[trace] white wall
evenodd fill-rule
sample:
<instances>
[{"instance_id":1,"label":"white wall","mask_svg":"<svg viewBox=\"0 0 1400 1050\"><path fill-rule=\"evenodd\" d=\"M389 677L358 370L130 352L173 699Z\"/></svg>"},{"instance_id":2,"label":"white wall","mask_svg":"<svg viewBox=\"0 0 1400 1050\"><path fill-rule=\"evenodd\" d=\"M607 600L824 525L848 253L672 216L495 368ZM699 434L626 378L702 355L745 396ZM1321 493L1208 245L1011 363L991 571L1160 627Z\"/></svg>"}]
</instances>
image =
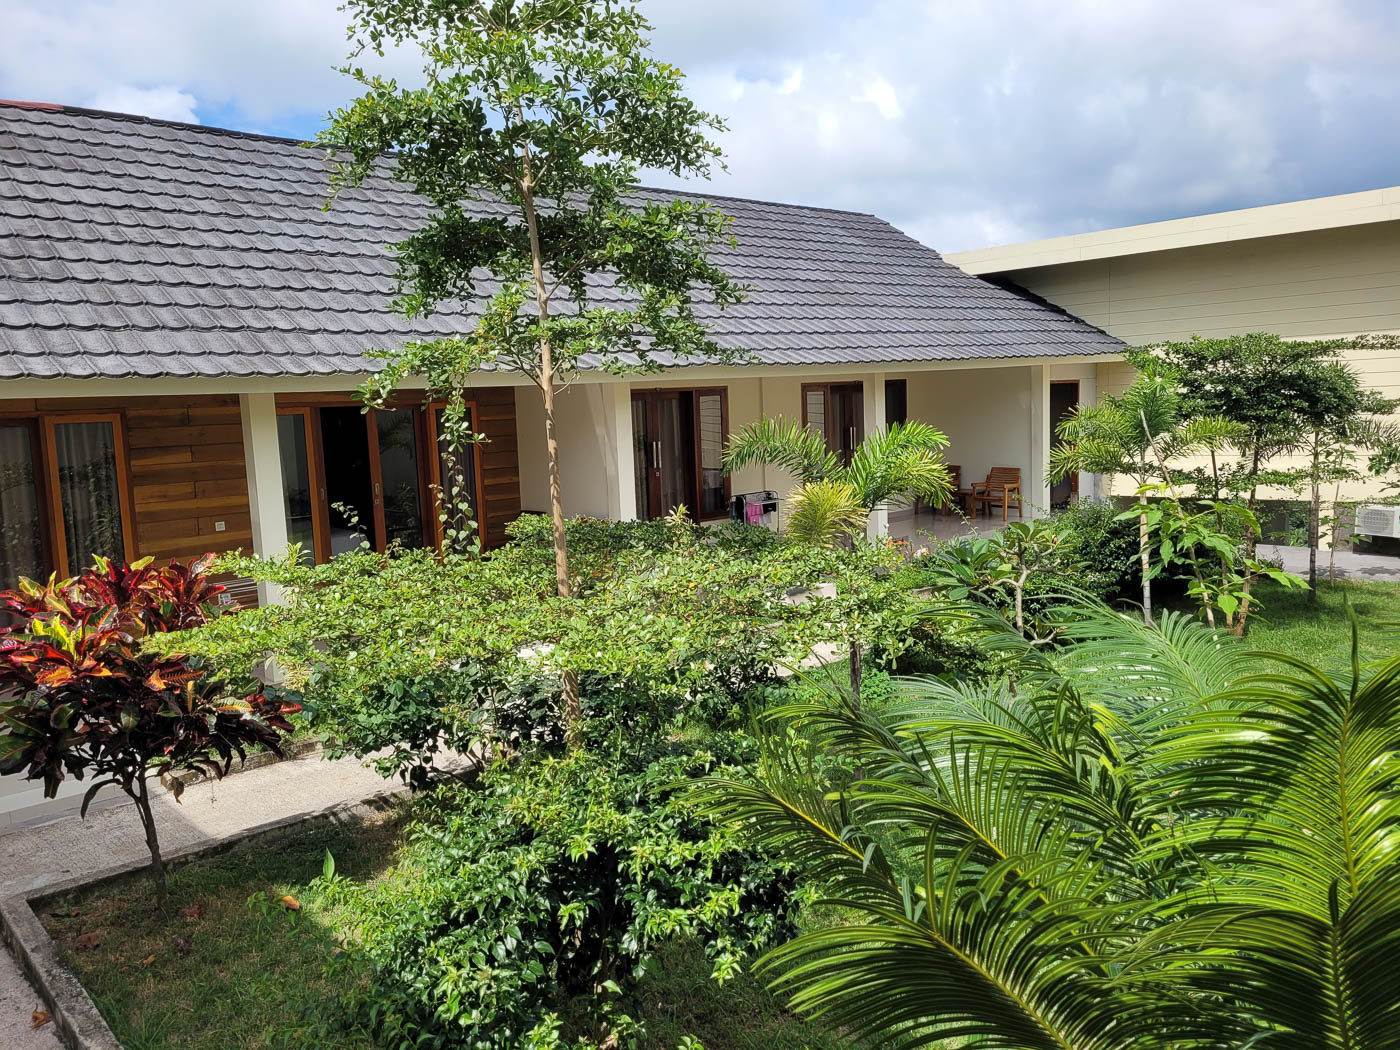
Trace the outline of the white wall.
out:
<instances>
[{"instance_id":1,"label":"white wall","mask_svg":"<svg viewBox=\"0 0 1400 1050\"><path fill-rule=\"evenodd\" d=\"M1037 502L1032 487L1043 463L1034 463L1032 432L1032 382L1035 377L1080 379L1082 400L1094 398L1098 374L1095 365L1058 365L1045 368L1022 366L886 373L873 377L882 399L884 379L906 379L909 416L928 422L950 435L949 462L962 465L964 484L982 479L993 465L1021 467L1029 504ZM617 516L616 396L630 397L631 390L722 385L727 391L730 433L766 416L801 421L803 383L873 381L870 375L849 372L814 375L743 378L699 384L683 379L646 378L626 384L621 394L616 383L579 383L558 397L556 411L561 457L561 476L566 516ZM522 508L527 511L547 512L548 494L542 406L536 389L518 388L516 400ZM733 493L772 489L783 499L796 483L785 470L755 465L739 471L730 481ZM630 476L620 479L628 486L634 484ZM630 430L620 437L630 442Z\"/></svg>"},{"instance_id":2,"label":"white wall","mask_svg":"<svg viewBox=\"0 0 1400 1050\"><path fill-rule=\"evenodd\" d=\"M1031 368L1015 366L1011 367L897 374L891 372L889 378L906 378L909 415L944 431L951 441L945 454L948 462L961 466L964 487L985 477L992 466L1020 467L1024 483L1029 487L1034 470L1031 460ZM1035 500L1028 487L1027 500Z\"/></svg>"}]
</instances>

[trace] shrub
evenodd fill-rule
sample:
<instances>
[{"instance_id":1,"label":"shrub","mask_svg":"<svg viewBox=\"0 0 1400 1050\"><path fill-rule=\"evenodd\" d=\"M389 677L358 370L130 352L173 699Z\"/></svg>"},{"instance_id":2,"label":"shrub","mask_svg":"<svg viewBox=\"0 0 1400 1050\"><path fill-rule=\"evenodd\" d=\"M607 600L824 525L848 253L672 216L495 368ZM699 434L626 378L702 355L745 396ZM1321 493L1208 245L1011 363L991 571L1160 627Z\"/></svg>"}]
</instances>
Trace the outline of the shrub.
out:
<instances>
[{"instance_id":1,"label":"shrub","mask_svg":"<svg viewBox=\"0 0 1400 1050\"><path fill-rule=\"evenodd\" d=\"M845 642L853 630L872 645L898 650L904 633L903 611L911 600L884 572L900 557L886 544L836 551L781 544L759 526L702 528L678 519L647 523L569 522L574 598L557 598L548 521L526 517L512 527L512 542L484 561L411 550L390 555L360 550L319 566L242 559L225 563L229 570L280 584L289 603L214 622L161 645L206 656L231 676L252 674L270 654L283 673L283 688L305 704L335 750L376 758L382 769L419 778L442 746L463 750L480 742L507 748L562 740L560 680L571 671L579 681L585 741L624 725L638 742L682 718L722 721L744 706L748 691L772 678L774 665L799 661L819 642ZM793 604L786 592L826 581L836 582L837 597Z\"/></svg>"},{"instance_id":2,"label":"shrub","mask_svg":"<svg viewBox=\"0 0 1400 1050\"><path fill-rule=\"evenodd\" d=\"M798 901L786 867L750 850L739 835L698 817L680 787L707 773L739 774L731 763L752 746L736 737L716 737L704 752L662 747L636 766L586 751L495 766L475 789L456 786L425 798L401 859L385 880L365 889L346 882L334 889L354 919L351 945L335 964L373 977L324 1009L344 1024L364 1024L384 1036L410 1031L419 1045L447 1048L504 1048L528 1045L529 1033L563 1025L605 1043L657 947L680 938L697 937L706 943L716 980L733 975L747 956L789 934Z\"/></svg>"},{"instance_id":3,"label":"shrub","mask_svg":"<svg viewBox=\"0 0 1400 1050\"><path fill-rule=\"evenodd\" d=\"M1133 597L1140 586L1140 567L1136 523L1120 519L1121 508L1115 501L1077 499L1049 519L1063 542L1066 561L1079 567L1078 586L1087 593L1104 601L1114 602Z\"/></svg>"},{"instance_id":4,"label":"shrub","mask_svg":"<svg viewBox=\"0 0 1400 1050\"><path fill-rule=\"evenodd\" d=\"M226 683L180 655L142 653L141 638L203 623L217 613L216 598L223 588L206 578L211 557L185 565L153 569L150 558L127 566L101 559L74 579L42 586L23 579L19 589L0 593L0 605L14 620L0 639L0 774L20 774L43 781L45 797L53 797L65 777L94 779L82 802L83 815L99 788L114 784L135 802L145 832L158 899L165 905L164 869L148 789L148 777L156 775L179 797L183 784L171 774L190 769L221 777L252 745L276 750L295 705L271 701L260 692L232 693Z\"/></svg>"}]
</instances>

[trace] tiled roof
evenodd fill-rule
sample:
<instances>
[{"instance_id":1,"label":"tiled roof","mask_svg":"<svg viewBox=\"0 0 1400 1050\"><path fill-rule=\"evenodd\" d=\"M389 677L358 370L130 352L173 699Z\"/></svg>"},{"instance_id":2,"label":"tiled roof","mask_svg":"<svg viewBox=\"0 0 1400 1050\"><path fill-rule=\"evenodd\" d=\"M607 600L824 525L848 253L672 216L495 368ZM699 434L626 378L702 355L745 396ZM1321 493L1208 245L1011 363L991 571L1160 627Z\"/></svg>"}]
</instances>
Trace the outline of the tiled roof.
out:
<instances>
[{"instance_id":1,"label":"tiled roof","mask_svg":"<svg viewBox=\"0 0 1400 1050\"><path fill-rule=\"evenodd\" d=\"M422 202L388 178L373 178L323 211L328 182L322 154L295 141L81 109L0 103L0 377L332 375L369 371L363 350L469 329L478 303L451 303L426 320L410 323L388 310L393 263L385 246L403 238L425 215ZM724 312L701 308L721 346L745 348L767 365L809 365L1113 354L1123 345L1102 331L1055 308L964 273L873 215L714 197L734 218L738 246L721 254L723 268L751 288L747 301ZM601 281L593 297L603 303L614 293Z\"/></svg>"}]
</instances>

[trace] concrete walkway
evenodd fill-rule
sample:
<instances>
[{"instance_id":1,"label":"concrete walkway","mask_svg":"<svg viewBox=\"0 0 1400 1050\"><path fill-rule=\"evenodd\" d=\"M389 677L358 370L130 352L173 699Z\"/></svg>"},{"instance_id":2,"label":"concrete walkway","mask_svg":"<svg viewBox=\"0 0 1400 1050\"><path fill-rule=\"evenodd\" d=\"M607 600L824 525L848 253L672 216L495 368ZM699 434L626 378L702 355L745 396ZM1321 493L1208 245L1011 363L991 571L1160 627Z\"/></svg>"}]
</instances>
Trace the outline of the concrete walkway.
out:
<instances>
[{"instance_id":1,"label":"concrete walkway","mask_svg":"<svg viewBox=\"0 0 1400 1050\"><path fill-rule=\"evenodd\" d=\"M1357 581L1400 581L1400 557L1374 554L1362 554L1346 551L1338 551L1335 556L1336 577ZM1262 557L1282 559L1284 570L1307 578L1309 558L1309 548L1260 544L1259 551ZM1320 581L1327 579L1331 553L1326 550L1318 550L1318 573Z\"/></svg>"},{"instance_id":2,"label":"concrete walkway","mask_svg":"<svg viewBox=\"0 0 1400 1050\"><path fill-rule=\"evenodd\" d=\"M386 780L354 759L327 761L317 756L278 763L187 788L179 805L163 790L155 796L155 812L165 855L172 857L288 816L308 815L403 790L398 779ZM72 817L15 831L0 838L0 892L6 897L29 894L82 875L147 861L148 855L136 813L129 804L91 814L85 822ZM39 996L19 971L9 951L0 951L0 1050L62 1050L51 1025L31 1029L33 1010L42 1008Z\"/></svg>"}]
</instances>

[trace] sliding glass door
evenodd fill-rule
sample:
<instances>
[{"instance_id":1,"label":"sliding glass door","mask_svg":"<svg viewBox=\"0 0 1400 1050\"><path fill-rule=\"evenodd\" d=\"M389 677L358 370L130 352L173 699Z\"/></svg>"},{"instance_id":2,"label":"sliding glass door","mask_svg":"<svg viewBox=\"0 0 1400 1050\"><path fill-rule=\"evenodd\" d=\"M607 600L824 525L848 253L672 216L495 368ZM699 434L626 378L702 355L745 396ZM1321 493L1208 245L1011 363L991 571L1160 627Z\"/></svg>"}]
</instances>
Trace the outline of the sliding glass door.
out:
<instances>
[{"instance_id":1,"label":"sliding glass door","mask_svg":"<svg viewBox=\"0 0 1400 1050\"><path fill-rule=\"evenodd\" d=\"M844 463L849 463L854 452L863 438L863 385L858 383L822 383L804 384L802 388L804 425L821 433L824 437L828 448L840 454Z\"/></svg>"},{"instance_id":2,"label":"sliding glass door","mask_svg":"<svg viewBox=\"0 0 1400 1050\"><path fill-rule=\"evenodd\" d=\"M728 509L728 482L722 467L723 446L727 435L726 399L724 390L657 390L632 392L633 443L637 515L644 519L663 517L683 505L696 519L703 520L725 516Z\"/></svg>"},{"instance_id":3,"label":"sliding glass door","mask_svg":"<svg viewBox=\"0 0 1400 1050\"><path fill-rule=\"evenodd\" d=\"M364 410L352 404L333 403L316 406L284 406L279 409L279 440L288 540L302 543L305 558L319 562L365 545L382 552L392 545L410 548L442 543L438 491L458 492L475 508L478 487L479 453L470 445L461 465L454 462L440 441L442 409L414 407ZM474 415L474 406L468 406L468 426Z\"/></svg>"},{"instance_id":4,"label":"sliding glass door","mask_svg":"<svg viewBox=\"0 0 1400 1050\"><path fill-rule=\"evenodd\" d=\"M30 422L0 425L0 587L12 588L20 576L38 580L45 578L50 570L46 549L44 521L38 480L40 474L36 428Z\"/></svg>"}]
</instances>

